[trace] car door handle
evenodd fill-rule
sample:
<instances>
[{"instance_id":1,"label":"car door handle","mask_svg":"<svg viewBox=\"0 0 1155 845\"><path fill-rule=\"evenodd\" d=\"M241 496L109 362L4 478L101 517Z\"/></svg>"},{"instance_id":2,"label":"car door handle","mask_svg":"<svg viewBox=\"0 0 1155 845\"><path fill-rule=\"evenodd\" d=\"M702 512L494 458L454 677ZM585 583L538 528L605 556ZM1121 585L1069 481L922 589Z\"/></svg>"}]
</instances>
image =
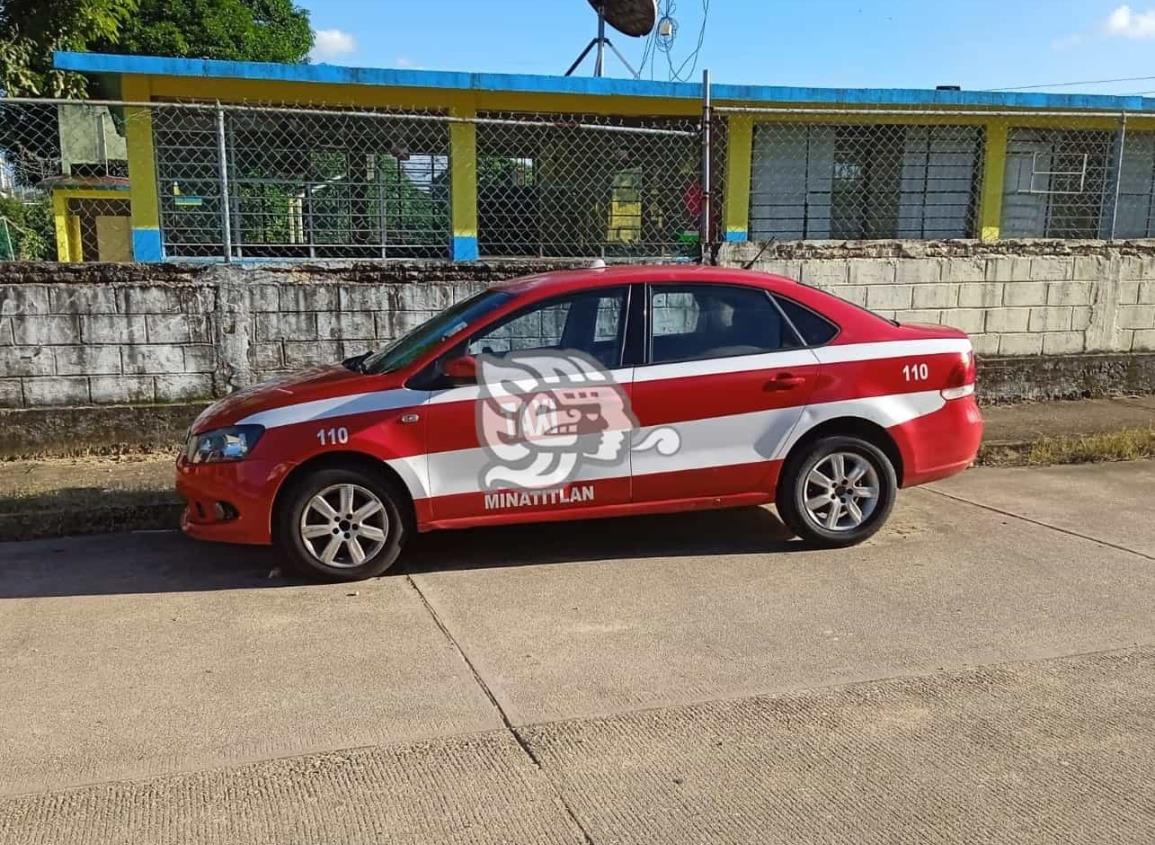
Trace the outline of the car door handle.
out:
<instances>
[{"instance_id":1,"label":"car door handle","mask_svg":"<svg viewBox=\"0 0 1155 845\"><path fill-rule=\"evenodd\" d=\"M768 391L778 391L794 389L804 384L806 380L804 376L797 375L787 372L779 374L765 383L764 389Z\"/></svg>"}]
</instances>

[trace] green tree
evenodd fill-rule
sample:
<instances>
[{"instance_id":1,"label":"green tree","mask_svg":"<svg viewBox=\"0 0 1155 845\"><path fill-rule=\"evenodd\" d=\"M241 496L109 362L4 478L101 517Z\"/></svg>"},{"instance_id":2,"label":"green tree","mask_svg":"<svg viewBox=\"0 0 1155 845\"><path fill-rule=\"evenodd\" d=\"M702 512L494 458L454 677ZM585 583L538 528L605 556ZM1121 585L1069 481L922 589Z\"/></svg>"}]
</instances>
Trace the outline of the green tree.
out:
<instances>
[{"instance_id":1,"label":"green tree","mask_svg":"<svg viewBox=\"0 0 1155 845\"><path fill-rule=\"evenodd\" d=\"M112 53L288 63L304 62L314 42L307 11L297 6L290 0L139 0L138 10L112 37L94 41L92 49Z\"/></svg>"},{"instance_id":2,"label":"green tree","mask_svg":"<svg viewBox=\"0 0 1155 845\"><path fill-rule=\"evenodd\" d=\"M0 87L8 96L83 97L87 84L82 76L52 69L53 50L86 50L96 43L114 43L123 27L136 10L137 0L0 0Z\"/></svg>"}]
</instances>

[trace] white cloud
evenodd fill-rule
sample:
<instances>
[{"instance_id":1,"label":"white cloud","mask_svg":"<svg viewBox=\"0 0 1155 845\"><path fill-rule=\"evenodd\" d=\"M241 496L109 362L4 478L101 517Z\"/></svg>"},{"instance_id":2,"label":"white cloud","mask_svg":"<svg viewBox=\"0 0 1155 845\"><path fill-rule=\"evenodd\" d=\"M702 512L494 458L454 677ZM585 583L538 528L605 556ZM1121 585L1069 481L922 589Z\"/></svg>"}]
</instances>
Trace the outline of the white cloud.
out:
<instances>
[{"instance_id":1,"label":"white cloud","mask_svg":"<svg viewBox=\"0 0 1155 845\"><path fill-rule=\"evenodd\" d=\"M338 29L315 30L314 46L310 54L311 58L321 62L332 60L355 52L357 48L356 38L351 34Z\"/></svg>"},{"instance_id":2,"label":"white cloud","mask_svg":"<svg viewBox=\"0 0 1155 845\"><path fill-rule=\"evenodd\" d=\"M1155 8L1144 12L1134 12L1130 6L1125 4L1118 7L1109 15L1104 23L1104 30L1108 35L1136 39L1150 39L1155 38Z\"/></svg>"}]
</instances>

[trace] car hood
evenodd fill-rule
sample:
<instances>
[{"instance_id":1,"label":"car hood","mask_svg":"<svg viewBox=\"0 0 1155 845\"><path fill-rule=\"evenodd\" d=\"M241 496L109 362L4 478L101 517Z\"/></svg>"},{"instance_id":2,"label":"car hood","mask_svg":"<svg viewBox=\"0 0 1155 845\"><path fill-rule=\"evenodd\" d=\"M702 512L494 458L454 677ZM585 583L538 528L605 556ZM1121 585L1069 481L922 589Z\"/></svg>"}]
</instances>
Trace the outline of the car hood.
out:
<instances>
[{"instance_id":1,"label":"car hood","mask_svg":"<svg viewBox=\"0 0 1155 845\"><path fill-rule=\"evenodd\" d=\"M395 374L365 374L354 372L341 365L327 365L279 377L236 391L205 409L194 421L190 432L197 434L210 430L236 424L240 421L256 413L315 400L389 389L401 386L401 378Z\"/></svg>"}]
</instances>

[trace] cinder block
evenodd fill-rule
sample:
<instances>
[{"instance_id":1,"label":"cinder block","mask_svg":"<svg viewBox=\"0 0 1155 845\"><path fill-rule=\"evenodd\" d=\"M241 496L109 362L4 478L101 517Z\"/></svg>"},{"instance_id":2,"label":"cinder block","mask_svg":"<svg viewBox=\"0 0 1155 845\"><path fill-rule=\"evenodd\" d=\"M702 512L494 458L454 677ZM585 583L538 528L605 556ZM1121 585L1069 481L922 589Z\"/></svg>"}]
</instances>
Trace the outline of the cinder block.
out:
<instances>
[{"instance_id":1,"label":"cinder block","mask_svg":"<svg viewBox=\"0 0 1155 845\"><path fill-rule=\"evenodd\" d=\"M1136 280L1140 281L1155 278L1155 261L1147 257L1122 255L1119 259L1119 279L1125 281Z\"/></svg>"},{"instance_id":2,"label":"cinder block","mask_svg":"<svg viewBox=\"0 0 1155 845\"><path fill-rule=\"evenodd\" d=\"M1064 281L1047 285L1046 304L1057 306L1082 306L1089 305L1093 302L1094 285L1089 282Z\"/></svg>"},{"instance_id":3,"label":"cinder block","mask_svg":"<svg viewBox=\"0 0 1155 845\"><path fill-rule=\"evenodd\" d=\"M999 335L995 334L971 334L970 339L973 348L976 354L981 356L986 355L998 355Z\"/></svg>"},{"instance_id":4,"label":"cinder block","mask_svg":"<svg viewBox=\"0 0 1155 845\"><path fill-rule=\"evenodd\" d=\"M24 402L21 381L15 378L10 379L0 379L0 408L16 408L23 407Z\"/></svg>"},{"instance_id":5,"label":"cinder block","mask_svg":"<svg viewBox=\"0 0 1155 845\"><path fill-rule=\"evenodd\" d=\"M155 377L156 401L166 402L212 398L214 394L212 377L206 374L192 373L181 374L159 375Z\"/></svg>"},{"instance_id":6,"label":"cinder block","mask_svg":"<svg viewBox=\"0 0 1155 845\"><path fill-rule=\"evenodd\" d=\"M1131 350L1135 351L1155 351L1155 329L1147 329L1145 330L1138 330L1133 333Z\"/></svg>"},{"instance_id":7,"label":"cinder block","mask_svg":"<svg viewBox=\"0 0 1155 845\"><path fill-rule=\"evenodd\" d=\"M184 371L184 355L182 347L178 345L135 345L122 347L123 366L125 374L143 374L180 373Z\"/></svg>"},{"instance_id":8,"label":"cinder block","mask_svg":"<svg viewBox=\"0 0 1155 845\"><path fill-rule=\"evenodd\" d=\"M1001 335L999 341L999 355L1038 355L1042 353L1043 335L1034 333L1010 333Z\"/></svg>"},{"instance_id":9,"label":"cinder block","mask_svg":"<svg viewBox=\"0 0 1155 845\"><path fill-rule=\"evenodd\" d=\"M49 289L51 312L58 314L114 314L122 310L120 305L121 289L109 285L59 285Z\"/></svg>"},{"instance_id":10,"label":"cinder block","mask_svg":"<svg viewBox=\"0 0 1155 845\"><path fill-rule=\"evenodd\" d=\"M1105 256L1075 256L1073 266L1073 279L1092 282L1107 281L1110 276L1110 263Z\"/></svg>"},{"instance_id":11,"label":"cinder block","mask_svg":"<svg viewBox=\"0 0 1155 845\"><path fill-rule=\"evenodd\" d=\"M213 345L205 344L183 346L183 371L187 373L211 373L215 370L217 361L216 349Z\"/></svg>"},{"instance_id":12,"label":"cinder block","mask_svg":"<svg viewBox=\"0 0 1155 845\"><path fill-rule=\"evenodd\" d=\"M849 285L839 287L834 290L834 295L862 307L866 307L867 292L868 288L860 285Z\"/></svg>"},{"instance_id":13,"label":"cinder block","mask_svg":"<svg viewBox=\"0 0 1155 845\"><path fill-rule=\"evenodd\" d=\"M973 284L969 283L960 285L958 295L958 306L965 308L988 308L1002 305L1004 285L1000 283L993 283Z\"/></svg>"},{"instance_id":14,"label":"cinder block","mask_svg":"<svg viewBox=\"0 0 1155 845\"><path fill-rule=\"evenodd\" d=\"M251 357L254 368L260 371L276 371L284 368L283 350L281 342L256 343L251 346Z\"/></svg>"},{"instance_id":15,"label":"cinder block","mask_svg":"<svg viewBox=\"0 0 1155 845\"><path fill-rule=\"evenodd\" d=\"M340 348L337 342L329 340L312 342L284 341L284 362L286 367L290 369L297 369L320 364L336 363L340 361Z\"/></svg>"},{"instance_id":16,"label":"cinder block","mask_svg":"<svg viewBox=\"0 0 1155 845\"><path fill-rule=\"evenodd\" d=\"M1046 332L1067 331L1071 329L1073 308L1062 306L1042 306L1031 308L1028 329L1033 332Z\"/></svg>"},{"instance_id":17,"label":"cinder block","mask_svg":"<svg viewBox=\"0 0 1155 845\"><path fill-rule=\"evenodd\" d=\"M83 338L85 343L109 344L114 343L147 343L146 321L144 315L92 315L80 317Z\"/></svg>"},{"instance_id":18,"label":"cinder block","mask_svg":"<svg viewBox=\"0 0 1155 845\"><path fill-rule=\"evenodd\" d=\"M853 259L848 263L849 273L848 280L850 285L887 285L895 283L896 273L895 261L891 259Z\"/></svg>"},{"instance_id":19,"label":"cinder block","mask_svg":"<svg viewBox=\"0 0 1155 845\"><path fill-rule=\"evenodd\" d=\"M1072 259L1068 257L1033 257L1031 261L1030 276L1031 280L1056 281L1072 280L1074 264Z\"/></svg>"},{"instance_id":20,"label":"cinder block","mask_svg":"<svg viewBox=\"0 0 1155 845\"><path fill-rule=\"evenodd\" d=\"M377 337L400 337L428 320L437 313L432 311L410 312L378 313L376 325Z\"/></svg>"},{"instance_id":21,"label":"cinder block","mask_svg":"<svg viewBox=\"0 0 1155 845\"><path fill-rule=\"evenodd\" d=\"M180 314L165 315L159 314L152 314L144 316L148 341L152 343L206 343L211 340L209 318L204 315Z\"/></svg>"},{"instance_id":22,"label":"cinder block","mask_svg":"<svg viewBox=\"0 0 1155 845\"><path fill-rule=\"evenodd\" d=\"M1140 284L1137 300L1138 304L1155 304L1155 281L1146 281Z\"/></svg>"},{"instance_id":23,"label":"cinder block","mask_svg":"<svg viewBox=\"0 0 1155 845\"><path fill-rule=\"evenodd\" d=\"M300 341L317 339L317 314L310 312L280 314L264 313L256 315L256 341L284 340Z\"/></svg>"},{"instance_id":24,"label":"cinder block","mask_svg":"<svg viewBox=\"0 0 1155 845\"><path fill-rule=\"evenodd\" d=\"M0 348L0 377L36 376L53 375L55 371L55 363L51 347L37 346L15 346Z\"/></svg>"},{"instance_id":25,"label":"cinder block","mask_svg":"<svg viewBox=\"0 0 1155 845\"><path fill-rule=\"evenodd\" d=\"M55 377L28 378L23 380L24 404L29 407L82 405L90 403L89 380L85 377Z\"/></svg>"},{"instance_id":26,"label":"cinder block","mask_svg":"<svg viewBox=\"0 0 1155 845\"><path fill-rule=\"evenodd\" d=\"M1030 274L1031 258L1006 256L995 256L987 259L986 281L993 282L1028 281L1032 278Z\"/></svg>"},{"instance_id":27,"label":"cinder block","mask_svg":"<svg viewBox=\"0 0 1155 845\"><path fill-rule=\"evenodd\" d=\"M1092 308L1088 306L1075 306L1072 310L1072 329L1080 331L1086 330L1090 327L1093 313Z\"/></svg>"},{"instance_id":28,"label":"cinder block","mask_svg":"<svg viewBox=\"0 0 1155 845\"><path fill-rule=\"evenodd\" d=\"M758 271L781 276L791 280L798 280L801 272L801 262L796 260L774 259L758 260L755 267ZM453 286L455 301L471 296L474 292L472 286L466 287L456 282Z\"/></svg>"},{"instance_id":29,"label":"cinder block","mask_svg":"<svg viewBox=\"0 0 1155 845\"><path fill-rule=\"evenodd\" d=\"M1119 282L1118 304L1138 304L1140 297L1140 289L1143 283L1136 281Z\"/></svg>"},{"instance_id":30,"label":"cinder block","mask_svg":"<svg viewBox=\"0 0 1155 845\"><path fill-rule=\"evenodd\" d=\"M54 347L54 352L57 373L63 375L104 375L119 374L123 371L119 345L88 345L78 346Z\"/></svg>"},{"instance_id":31,"label":"cinder block","mask_svg":"<svg viewBox=\"0 0 1155 845\"><path fill-rule=\"evenodd\" d=\"M958 304L959 286L954 284L928 284L913 286L913 308L953 308Z\"/></svg>"},{"instance_id":32,"label":"cinder block","mask_svg":"<svg viewBox=\"0 0 1155 845\"><path fill-rule=\"evenodd\" d=\"M1124 329L1136 329L1141 330L1155 328L1155 305L1130 305L1118 307L1117 327Z\"/></svg>"},{"instance_id":33,"label":"cinder block","mask_svg":"<svg viewBox=\"0 0 1155 845\"><path fill-rule=\"evenodd\" d=\"M867 288L867 306L872 309L907 310L912 307L912 287L907 285L894 285L892 286L876 286Z\"/></svg>"},{"instance_id":34,"label":"cinder block","mask_svg":"<svg viewBox=\"0 0 1155 845\"><path fill-rule=\"evenodd\" d=\"M212 305L203 301L200 295L201 286L197 285L177 284L179 285L142 285L126 287L124 291L125 313L136 314L202 313Z\"/></svg>"},{"instance_id":35,"label":"cinder block","mask_svg":"<svg viewBox=\"0 0 1155 845\"><path fill-rule=\"evenodd\" d=\"M814 287L837 286L849 283L849 262L844 259L816 259L801 262L799 281Z\"/></svg>"},{"instance_id":36,"label":"cinder block","mask_svg":"<svg viewBox=\"0 0 1155 845\"><path fill-rule=\"evenodd\" d=\"M921 323L938 324L942 322L941 317L942 312L938 310L905 310L895 312L895 319L901 323Z\"/></svg>"},{"instance_id":37,"label":"cinder block","mask_svg":"<svg viewBox=\"0 0 1155 845\"><path fill-rule=\"evenodd\" d=\"M152 376L128 375L117 376L94 376L90 378L92 402L96 404L149 403L156 401Z\"/></svg>"},{"instance_id":38,"label":"cinder block","mask_svg":"<svg viewBox=\"0 0 1155 845\"><path fill-rule=\"evenodd\" d=\"M280 312L301 312L305 311L324 312L334 312L340 309L340 286L329 284L290 283L279 286Z\"/></svg>"},{"instance_id":39,"label":"cinder block","mask_svg":"<svg viewBox=\"0 0 1155 845\"><path fill-rule=\"evenodd\" d=\"M377 284L348 284L341 286L339 291L340 303L340 310L348 312L369 311L388 311L395 310L398 306L398 294L395 285Z\"/></svg>"},{"instance_id":40,"label":"cinder block","mask_svg":"<svg viewBox=\"0 0 1155 845\"><path fill-rule=\"evenodd\" d=\"M12 326L15 343L19 345L63 345L80 343L81 336L76 317L59 315L30 315L12 317Z\"/></svg>"},{"instance_id":41,"label":"cinder block","mask_svg":"<svg viewBox=\"0 0 1155 845\"><path fill-rule=\"evenodd\" d=\"M273 284L253 284L247 290L249 307L252 312L265 313L277 312L281 310L280 291L282 286Z\"/></svg>"},{"instance_id":42,"label":"cinder block","mask_svg":"<svg viewBox=\"0 0 1155 845\"><path fill-rule=\"evenodd\" d=\"M34 285L12 285L0 287L0 316L29 315L43 315L51 312L49 290L48 286Z\"/></svg>"},{"instance_id":43,"label":"cinder block","mask_svg":"<svg viewBox=\"0 0 1155 845\"><path fill-rule=\"evenodd\" d=\"M13 329L13 323L16 318L12 317L4 317L0 319L0 345L10 345L14 344Z\"/></svg>"},{"instance_id":44,"label":"cinder block","mask_svg":"<svg viewBox=\"0 0 1155 845\"><path fill-rule=\"evenodd\" d=\"M939 259L913 258L915 259L900 259L895 262L896 275L895 280L897 284L906 284L915 285L934 284L943 280L943 261Z\"/></svg>"},{"instance_id":45,"label":"cinder block","mask_svg":"<svg viewBox=\"0 0 1155 845\"><path fill-rule=\"evenodd\" d=\"M970 334L983 332L985 327L985 319L986 311L982 309L947 309L942 312L942 323L957 328Z\"/></svg>"},{"instance_id":46,"label":"cinder block","mask_svg":"<svg viewBox=\"0 0 1155 845\"><path fill-rule=\"evenodd\" d=\"M453 295L451 286L425 283L415 283L398 287L397 297L399 310L432 311L441 311L453 304Z\"/></svg>"},{"instance_id":47,"label":"cinder block","mask_svg":"<svg viewBox=\"0 0 1155 845\"><path fill-rule=\"evenodd\" d=\"M1030 309L1026 308L1010 308L1004 307L987 311L984 328L986 332L991 333L1024 332L1028 329Z\"/></svg>"},{"instance_id":48,"label":"cinder block","mask_svg":"<svg viewBox=\"0 0 1155 845\"><path fill-rule=\"evenodd\" d=\"M1015 282L1004 285L1004 305L1013 306L1034 306L1046 304L1046 284L1039 282Z\"/></svg>"},{"instance_id":49,"label":"cinder block","mask_svg":"<svg viewBox=\"0 0 1155 845\"><path fill-rule=\"evenodd\" d=\"M1072 354L1084 352L1084 333L1076 331L1068 331L1066 332L1048 332L1043 335L1043 345L1042 350L1044 355Z\"/></svg>"},{"instance_id":50,"label":"cinder block","mask_svg":"<svg viewBox=\"0 0 1155 845\"><path fill-rule=\"evenodd\" d=\"M375 321L373 312L319 312L317 316L317 326L318 336L322 339L369 339L375 337Z\"/></svg>"},{"instance_id":51,"label":"cinder block","mask_svg":"<svg viewBox=\"0 0 1155 845\"><path fill-rule=\"evenodd\" d=\"M343 360L347 358L362 354L366 352L375 352L380 349L380 345L374 340L346 340L339 343L339 357Z\"/></svg>"},{"instance_id":52,"label":"cinder block","mask_svg":"<svg viewBox=\"0 0 1155 845\"><path fill-rule=\"evenodd\" d=\"M986 280L987 262L986 258L954 258L945 260L943 264L943 281L958 283L971 283L982 282Z\"/></svg>"}]
</instances>

